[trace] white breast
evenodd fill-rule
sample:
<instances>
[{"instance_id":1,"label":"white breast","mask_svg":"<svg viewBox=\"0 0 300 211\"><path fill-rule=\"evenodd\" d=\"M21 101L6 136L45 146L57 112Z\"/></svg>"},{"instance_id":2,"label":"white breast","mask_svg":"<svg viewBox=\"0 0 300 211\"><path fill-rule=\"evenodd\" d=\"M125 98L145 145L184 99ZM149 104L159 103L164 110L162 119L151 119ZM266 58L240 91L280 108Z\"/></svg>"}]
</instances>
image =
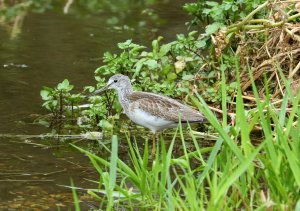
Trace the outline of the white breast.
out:
<instances>
[{"instance_id":1,"label":"white breast","mask_svg":"<svg viewBox=\"0 0 300 211\"><path fill-rule=\"evenodd\" d=\"M127 113L127 116L134 122L149 129L154 133L157 131L172 127L174 126L174 123L165 119L154 116L140 109L135 109L131 112Z\"/></svg>"}]
</instances>

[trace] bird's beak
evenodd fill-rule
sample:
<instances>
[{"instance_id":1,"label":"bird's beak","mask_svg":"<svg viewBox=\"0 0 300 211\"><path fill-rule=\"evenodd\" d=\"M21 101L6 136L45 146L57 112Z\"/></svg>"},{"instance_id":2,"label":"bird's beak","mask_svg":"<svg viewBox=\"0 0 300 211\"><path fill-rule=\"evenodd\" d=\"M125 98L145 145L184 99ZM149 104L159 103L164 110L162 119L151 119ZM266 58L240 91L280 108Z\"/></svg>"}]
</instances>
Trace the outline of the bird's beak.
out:
<instances>
[{"instance_id":1,"label":"bird's beak","mask_svg":"<svg viewBox=\"0 0 300 211\"><path fill-rule=\"evenodd\" d=\"M96 92L91 93L87 95L86 94L86 98L88 98L96 95L100 93L105 91L105 90L109 89L113 82L109 84L108 84L100 89L95 91Z\"/></svg>"}]
</instances>

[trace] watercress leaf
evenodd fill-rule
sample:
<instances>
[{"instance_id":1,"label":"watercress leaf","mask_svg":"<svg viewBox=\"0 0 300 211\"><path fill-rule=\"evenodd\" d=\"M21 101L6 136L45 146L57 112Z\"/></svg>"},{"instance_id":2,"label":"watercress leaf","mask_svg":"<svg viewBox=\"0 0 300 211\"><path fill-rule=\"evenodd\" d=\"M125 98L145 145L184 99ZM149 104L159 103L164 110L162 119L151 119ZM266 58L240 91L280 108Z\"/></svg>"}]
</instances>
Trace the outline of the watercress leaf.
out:
<instances>
[{"instance_id":1,"label":"watercress leaf","mask_svg":"<svg viewBox=\"0 0 300 211\"><path fill-rule=\"evenodd\" d=\"M51 102L49 101L47 101L43 103L42 106L42 107L46 107L47 109L47 105Z\"/></svg>"},{"instance_id":2,"label":"watercress leaf","mask_svg":"<svg viewBox=\"0 0 300 211\"><path fill-rule=\"evenodd\" d=\"M91 92L95 91L95 87L91 86L85 86L83 90L84 91L89 90L87 91Z\"/></svg>"},{"instance_id":3,"label":"watercress leaf","mask_svg":"<svg viewBox=\"0 0 300 211\"><path fill-rule=\"evenodd\" d=\"M68 80L66 78L65 80L57 85L57 89L59 90L63 90L68 88L69 86L70 85Z\"/></svg>"},{"instance_id":4,"label":"watercress leaf","mask_svg":"<svg viewBox=\"0 0 300 211\"><path fill-rule=\"evenodd\" d=\"M170 81L174 81L177 77L178 76L174 73L168 73L167 75L167 79Z\"/></svg>"},{"instance_id":5,"label":"watercress leaf","mask_svg":"<svg viewBox=\"0 0 300 211\"><path fill-rule=\"evenodd\" d=\"M102 73L106 71L107 67L107 65L103 65L105 66L101 66L94 71L94 73L98 74L96 73Z\"/></svg>"},{"instance_id":6,"label":"watercress leaf","mask_svg":"<svg viewBox=\"0 0 300 211\"><path fill-rule=\"evenodd\" d=\"M183 72L182 71L186 66L186 62L183 60L178 60L178 61L174 63L176 72L177 73Z\"/></svg>"},{"instance_id":7,"label":"watercress leaf","mask_svg":"<svg viewBox=\"0 0 300 211\"><path fill-rule=\"evenodd\" d=\"M47 90L42 90L41 89L40 94L43 100L49 100L50 99L49 94L50 92Z\"/></svg>"},{"instance_id":8,"label":"watercress leaf","mask_svg":"<svg viewBox=\"0 0 300 211\"><path fill-rule=\"evenodd\" d=\"M188 36L192 37L196 35L198 32L197 31L193 31L189 33Z\"/></svg>"},{"instance_id":9,"label":"watercress leaf","mask_svg":"<svg viewBox=\"0 0 300 211\"><path fill-rule=\"evenodd\" d=\"M204 40L199 40L201 41L197 41L196 40L195 45L197 48L202 48L206 46L206 41Z\"/></svg>"},{"instance_id":10,"label":"watercress leaf","mask_svg":"<svg viewBox=\"0 0 300 211\"><path fill-rule=\"evenodd\" d=\"M142 53L141 51L140 57L147 57L148 53L149 52L144 51Z\"/></svg>"},{"instance_id":11,"label":"watercress leaf","mask_svg":"<svg viewBox=\"0 0 300 211\"><path fill-rule=\"evenodd\" d=\"M239 10L238 6L234 5L232 7L232 11L234 12Z\"/></svg>"},{"instance_id":12,"label":"watercress leaf","mask_svg":"<svg viewBox=\"0 0 300 211\"><path fill-rule=\"evenodd\" d=\"M153 52L150 52L146 55L150 58L153 58L154 56Z\"/></svg>"},{"instance_id":13,"label":"watercress leaf","mask_svg":"<svg viewBox=\"0 0 300 211\"><path fill-rule=\"evenodd\" d=\"M50 93L54 91L54 89L46 86L43 86L42 89L43 90L49 91Z\"/></svg>"},{"instance_id":14,"label":"watercress leaf","mask_svg":"<svg viewBox=\"0 0 300 211\"><path fill-rule=\"evenodd\" d=\"M221 64L220 69L221 71L225 71L227 67L226 64Z\"/></svg>"},{"instance_id":15,"label":"watercress leaf","mask_svg":"<svg viewBox=\"0 0 300 211\"><path fill-rule=\"evenodd\" d=\"M230 9L232 5L229 3L225 4L225 7L224 8L226 11Z\"/></svg>"},{"instance_id":16,"label":"watercress leaf","mask_svg":"<svg viewBox=\"0 0 300 211\"><path fill-rule=\"evenodd\" d=\"M153 55L155 56L159 51L159 42L164 38L161 36L160 35L157 39L152 41Z\"/></svg>"},{"instance_id":17,"label":"watercress leaf","mask_svg":"<svg viewBox=\"0 0 300 211\"><path fill-rule=\"evenodd\" d=\"M66 91L71 91L74 87L74 85L69 85L66 89Z\"/></svg>"},{"instance_id":18,"label":"watercress leaf","mask_svg":"<svg viewBox=\"0 0 300 211\"><path fill-rule=\"evenodd\" d=\"M184 87L179 87L181 88L177 88L176 91L183 93L189 93L189 89Z\"/></svg>"},{"instance_id":19,"label":"watercress leaf","mask_svg":"<svg viewBox=\"0 0 300 211\"><path fill-rule=\"evenodd\" d=\"M171 44L169 43L167 44L162 45L159 52L159 56L162 57L166 55L170 50L171 48Z\"/></svg>"},{"instance_id":20,"label":"watercress leaf","mask_svg":"<svg viewBox=\"0 0 300 211\"><path fill-rule=\"evenodd\" d=\"M198 4L196 3L187 3L183 6L184 10L185 10L189 13L192 14L197 13L198 9Z\"/></svg>"},{"instance_id":21,"label":"watercress leaf","mask_svg":"<svg viewBox=\"0 0 300 211\"><path fill-rule=\"evenodd\" d=\"M211 11L211 9L208 9L206 8L202 10L202 13L206 15L209 15Z\"/></svg>"},{"instance_id":22,"label":"watercress leaf","mask_svg":"<svg viewBox=\"0 0 300 211\"><path fill-rule=\"evenodd\" d=\"M171 61L172 62L168 57L169 56L164 56L160 58L160 62L162 66L165 66L170 65Z\"/></svg>"},{"instance_id":23,"label":"watercress leaf","mask_svg":"<svg viewBox=\"0 0 300 211\"><path fill-rule=\"evenodd\" d=\"M167 74L171 71L175 70L174 69L174 66L169 64L168 65L164 65L162 71L162 73L166 75Z\"/></svg>"},{"instance_id":24,"label":"watercress leaf","mask_svg":"<svg viewBox=\"0 0 300 211\"><path fill-rule=\"evenodd\" d=\"M213 7L220 5L216 2L211 1L207 1L206 4L207 5Z\"/></svg>"},{"instance_id":25,"label":"watercress leaf","mask_svg":"<svg viewBox=\"0 0 300 211\"><path fill-rule=\"evenodd\" d=\"M207 26L206 27L205 31L207 35L213 34L215 32L221 28L222 24L218 22L216 22Z\"/></svg>"},{"instance_id":26,"label":"watercress leaf","mask_svg":"<svg viewBox=\"0 0 300 211\"><path fill-rule=\"evenodd\" d=\"M144 63L146 60L147 59L144 58L140 59L137 63L136 61L135 68L135 72L133 76L134 79L139 73L144 64Z\"/></svg>"},{"instance_id":27,"label":"watercress leaf","mask_svg":"<svg viewBox=\"0 0 300 211\"><path fill-rule=\"evenodd\" d=\"M147 65L150 69L156 69L158 66L158 64L156 60L150 59L144 62L146 63L143 64Z\"/></svg>"},{"instance_id":28,"label":"watercress leaf","mask_svg":"<svg viewBox=\"0 0 300 211\"><path fill-rule=\"evenodd\" d=\"M194 75L190 75L192 74L188 75L184 75L182 78L182 80L190 80L194 79Z\"/></svg>"},{"instance_id":29,"label":"watercress leaf","mask_svg":"<svg viewBox=\"0 0 300 211\"><path fill-rule=\"evenodd\" d=\"M185 38L186 37L182 34L177 34L176 36L178 41L183 41Z\"/></svg>"},{"instance_id":30,"label":"watercress leaf","mask_svg":"<svg viewBox=\"0 0 300 211\"><path fill-rule=\"evenodd\" d=\"M132 42L131 38L130 40L128 40L122 43L118 43L118 47L121 49L127 49Z\"/></svg>"},{"instance_id":31,"label":"watercress leaf","mask_svg":"<svg viewBox=\"0 0 300 211\"><path fill-rule=\"evenodd\" d=\"M56 100L52 100L54 101L51 101L52 106L55 107L58 105L58 101Z\"/></svg>"},{"instance_id":32,"label":"watercress leaf","mask_svg":"<svg viewBox=\"0 0 300 211\"><path fill-rule=\"evenodd\" d=\"M213 78L215 76L215 72L213 71L209 72L209 73L207 77L209 78Z\"/></svg>"},{"instance_id":33,"label":"watercress leaf","mask_svg":"<svg viewBox=\"0 0 300 211\"><path fill-rule=\"evenodd\" d=\"M108 62L112 60L113 58L114 60L114 58L113 54L109 52L105 52L103 57L103 61L105 62Z\"/></svg>"}]
</instances>

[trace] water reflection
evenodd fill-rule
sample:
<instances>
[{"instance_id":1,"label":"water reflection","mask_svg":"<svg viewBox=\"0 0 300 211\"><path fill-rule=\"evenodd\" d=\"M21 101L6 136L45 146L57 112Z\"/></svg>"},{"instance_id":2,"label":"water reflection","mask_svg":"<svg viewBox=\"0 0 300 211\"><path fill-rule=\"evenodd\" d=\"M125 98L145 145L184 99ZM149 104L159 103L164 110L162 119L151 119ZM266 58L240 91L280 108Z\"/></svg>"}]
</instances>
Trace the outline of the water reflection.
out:
<instances>
[{"instance_id":1,"label":"water reflection","mask_svg":"<svg viewBox=\"0 0 300 211\"><path fill-rule=\"evenodd\" d=\"M160 1L154 0L141 0L137 1L131 0L116 0L112 1L104 0L101 1L97 0L89 0L91 1L81 0L77 1L69 0L65 2L59 1L49 1L25 0L21 2L15 1L0 1L0 26L7 31L11 39L15 39L22 31L23 24L28 14L35 13L40 13L51 10L60 13L68 14L77 18L86 19L97 16L101 18L101 24L105 25L116 32L142 30L149 30L153 32L157 32L157 27L162 25L167 22L155 11L157 10L150 8L159 3L164 6L169 4L169 0ZM91 33L90 36L95 35Z\"/></svg>"}]
</instances>

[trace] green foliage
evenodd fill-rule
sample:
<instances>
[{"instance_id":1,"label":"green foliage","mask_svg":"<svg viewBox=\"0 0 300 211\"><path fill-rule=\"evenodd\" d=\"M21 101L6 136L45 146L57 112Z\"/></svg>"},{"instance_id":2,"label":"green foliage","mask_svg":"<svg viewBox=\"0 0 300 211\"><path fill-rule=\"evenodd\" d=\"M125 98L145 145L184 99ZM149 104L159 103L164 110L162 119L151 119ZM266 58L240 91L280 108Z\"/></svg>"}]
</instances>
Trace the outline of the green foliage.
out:
<instances>
[{"instance_id":1,"label":"green foliage","mask_svg":"<svg viewBox=\"0 0 300 211\"><path fill-rule=\"evenodd\" d=\"M58 127L58 128L62 129L61 127L63 124L65 118L68 117L68 120L74 120L75 116L74 107L77 106L83 97L81 94L72 94L70 93L74 87L73 84L72 86L66 78L64 81L60 83L54 88L47 87L43 87L40 93L41 96L44 101L43 105L42 106L51 112L52 116L50 120L46 119L42 120L42 118L40 121L43 125L50 125L54 128ZM50 121L50 124L46 123L49 122Z\"/></svg>"},{"instance_id":2,"label":"green foliage","mask_svg":"<svg viewBox=\"0 0 300 211\"><path fill-rule=\"evenodd\" d=\"M251 78L253 89L258 107L252 113L244 107L239 77L237 81L237 100L235 116L236 124L227 124L227 98L225 74L223 68L221 84L223 120L221 124L202 98L198 93L194 96L190 95L192 100L206 116L211 124L218 132L219 136L213 147L205 147L200 145L202 142L197 133L188 128L193 147L188 147L180 124L169 144L161 137L157 152L154 157L150 158L147 139L142 151L136 142L127 138L128 142L130 160L126 162L118 156L116 148L116 137L113 137L112 151L105 149L112 154L110 162L82 148L74 146L88 156L99 175L99 181L92 181L97 183L98 189L89 189L86 191L98 201L99 199L100 209L110 208L113 200L114 206L120 208L165 210L163 209L180 210L239 210L243 209L252 210L264 210L268 209L277 210L285 209L292 210L299 206L300 175L299 145L300 123L294 119L300 114L299 104L300 95L293 97L288 82L284 77L280 68L281 77L288 89L281 104L279 112L272 104L267 97L265 103L260 100L253 78ZM256 147L251 140L254 125L259 126L263 135ZM181 140L181 156L174 154L175 140L178 144L178 134ZM292 105L290 115L286 115L288 111L286 106L289 101Z\"/></svg>"},{"instance_id":3,"label":"green foliage","mask_svg":"<svg viewBox=\"0 0 300 211\"><path fill-rule=\"evenodd\" d=\"M199 0L195 3L186 3L183 8L191 15L195 18L190 22L190 26L196 26L200 25L208 19L210 25L205 28L208 29L209 33L215 32L217 30L223 25L227 25L236 21L241 20L249 13L259 5L266 1L264 0L227 0L219 2L213 1L209 1Z\"/></svg>"},{"instance_id":4,"label":"green foliage","mask_svg":"<svg viewBox=\"0 0 300 211\"><path fill-rule=\"evenodd\" d=\"M72 193L74 202L75 208L76 211L80 211L80 205L78 196L76 192L76 188L74 187L74 183L72 178L71 177L70 181L72 189Z\"/></svg>"},{"instance_id":5,"label":"green foliage","mask_svg":"<svg viewBox=\"0 0 300 211\"><path fill-rule=\"evenodd\" d=\"M119 55L110 52L106 52L103 57L103 65L95 70L95 78L97 82L97 88L104 87L106 79L102 76L110 76L117 73L128 75L132 79L135 89L160 93L173 97L180 97L184 98L191 88L193 88L195 83L195 74L199 71L199 67L203 65L204 61L198 53L200 48L205 48L206 44L205 40L200 40L196 38L197 32L191 32L187 35L178 35L177 40L169 43L161 44L163 37L159 37L152 41L152 49L146 52L146 47L133 43L131 39L118 44L120 51ZM118 103L113 101L116 99L115 93L107 93L103 96L92 97L89 101L94 105L88 109L81 112L90 119L102 119L99 125L102 129L112 129L112 122L102 120L107 118L107 113L118 118L122 109ZM208 90L204 90L213 101L217 101L218 94L214 90L215 96ZM96 89L88 85L84 90L92 92Z\"/></svg>"},{"instance_id":6,"label":"green foliage","mask_svg":"<svg viewBox=\"0 0 300 211\"><path fill-rule=\"evenodd\" d=\"M62 105L59 104L69 105L73 103L78 102L80 99L80 94L70 94L70 92L74 87L72 84L71 86L69 82L66 78L63 82L58 84L56 88L44 87L43 88L40 93L41 96L44 101L43 106L44 107L48 110L53 112L62 106Z\"/></svg>"},{"instance_id":7,"label":"green foliage","mask_svg":"<svg viewBox=\"0 0 300 211\"><path fill-rule=\"evenodd\" d=\"M120 55L107 52L105 53L103 59L104 65L98 68L95 72L98 75L111 75L117 73L121 73L129 76L134 80L136 88L148 91L150 90L155 92L159 92L171 96L179 96L191 85L186 75L189 73L189 77L194 74L199 70L197 68L203 63L203 59L198 54L199 49L205 46L205 41L195 39L196 32L190 32L187 36L181 35L177 35L177 40L169 43L161 44L163 37L158 37L158 39L152 41L152 50L148 51L145 51L145 47L134 43L130 39L123 43L119 43L118 46L121 51ZM179 81L182 80L182 87L175 92L169 92L176 87L175 81ZM96 80L99 80L99 76L96 76ZM192 81L193 77L188 78Z\"/></svg>"}]
</instances>

